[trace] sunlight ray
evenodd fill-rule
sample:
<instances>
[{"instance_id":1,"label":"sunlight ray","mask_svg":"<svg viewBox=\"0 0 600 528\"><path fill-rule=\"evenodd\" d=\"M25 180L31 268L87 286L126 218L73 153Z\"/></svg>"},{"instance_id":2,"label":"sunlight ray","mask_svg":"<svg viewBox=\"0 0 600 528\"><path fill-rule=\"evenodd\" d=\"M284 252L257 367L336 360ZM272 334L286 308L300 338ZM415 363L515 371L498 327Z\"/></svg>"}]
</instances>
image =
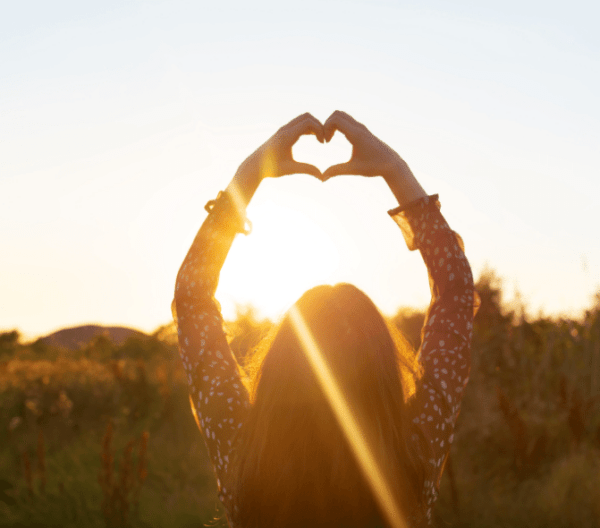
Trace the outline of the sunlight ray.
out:
<instances>
[{"instance_id":1,"label":"sunlight ray","mask_svg":"<svg viewBox=\"0 0 600 528\"><path fill-rule=\"evenodd\" d=\"M352 450L375 496L386 516L391 526L395 528L408 528L404 519L382 472L366 441L364 436L329 367L302 315L296 306L292 306L289 311L290 320L306 356Z\"/></svg>"},{"instance_id":2,"label":"sunlight ray","mask_svg":"<svg viewBox=\"0 0 600 528\"><path fill-rule=\"evenodd\" d=\"M261 176L264 180L264 178L270 178L276 176L276 166L274 157L272 152L267 152L263 157L262 161L261 170Z\"/></svg>"},{"instance_id":3,"label":"sunlight ray","mask_svg":"<svg viewBox=\"0 0 600 528\"><path fill-rule=\"evenodd\" d=\"M238 214L241 218L245 218L246 203L241 193L237 184L233 180L229 186L228 185L227 191L231 197L234 206ZM246 224L250 223L246 218Z\"/></svg>"}]
</instances>

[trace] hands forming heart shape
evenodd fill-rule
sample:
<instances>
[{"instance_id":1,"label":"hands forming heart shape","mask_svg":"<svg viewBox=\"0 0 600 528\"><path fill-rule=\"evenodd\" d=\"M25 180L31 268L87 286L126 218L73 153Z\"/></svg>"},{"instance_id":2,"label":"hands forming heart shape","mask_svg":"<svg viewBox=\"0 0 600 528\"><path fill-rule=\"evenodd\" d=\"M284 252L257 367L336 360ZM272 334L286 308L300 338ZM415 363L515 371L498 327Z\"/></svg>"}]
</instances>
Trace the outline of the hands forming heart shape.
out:
<instances>
[{"instance_id":1,"label":"hands forming heart shape","mask_svg":"<svg viewBox=\"0 0 600 528\"><path fill-rule=\"evenodd\" d=\"M335 111L323 124L309 113L299 116L280 129L242 164L243 171L256 174L259 179L300 173L309 174L323 181L335 176L342 175L382 176L387 179L401 168L407 168L406 164L396 152L370 132L366 127L342 111ZM292 153L292 147L302 135L314 134L319 142L324 143L331 140L336 131L340 131L352 145L352 156L348 162L334 165L326 169L323 174L315 165L294 161Z\"/></svg>"},{"instance_id":2,"label":"hands forming heart shape","mask_svg":"<svg viewBox=\"0 0 600 528\"><path fill-rule=\"evenodd\" d=\"M401 206L425 196L425 192L403 159L390 147L374 135L363 125L344 112L336 111L322 124L309 113L299 116L281 128L268 140L243 162L227 189L243 207L249 202L261 180L267 177L278 177L291 174L305 173L324 181L332 177L341 175L382 176ZM336 131L340 131L352 145L352 155L348 162L331 166L322 173L315 165L294 161L291 149L302 135L314 134L321 143L329 142Z\"/></svg>"}]
</instances>

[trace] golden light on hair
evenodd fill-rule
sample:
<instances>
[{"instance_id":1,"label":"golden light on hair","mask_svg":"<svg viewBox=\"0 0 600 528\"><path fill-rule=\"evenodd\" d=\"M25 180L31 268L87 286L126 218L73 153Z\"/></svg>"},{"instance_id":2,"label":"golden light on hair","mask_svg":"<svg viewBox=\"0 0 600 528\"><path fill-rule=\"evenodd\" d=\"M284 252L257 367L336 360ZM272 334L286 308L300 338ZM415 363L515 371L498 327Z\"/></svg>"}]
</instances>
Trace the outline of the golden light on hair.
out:
<instances>
[{"instance_id":1,"label":"golden light on hair","mask_svg":"<svg viewBox=\"0 0 600 528\"><path fill-rule=\"evenodd\" d=\"M294 305L289 311L290 321L301 345L302 349L329 404L369 485L373 492L374 496L391 526L395 528L408 528L406 523L392 492L380 467L365 439L364 435L336 380L310 330L298 308Z\"/></svg>"}]
</instances>

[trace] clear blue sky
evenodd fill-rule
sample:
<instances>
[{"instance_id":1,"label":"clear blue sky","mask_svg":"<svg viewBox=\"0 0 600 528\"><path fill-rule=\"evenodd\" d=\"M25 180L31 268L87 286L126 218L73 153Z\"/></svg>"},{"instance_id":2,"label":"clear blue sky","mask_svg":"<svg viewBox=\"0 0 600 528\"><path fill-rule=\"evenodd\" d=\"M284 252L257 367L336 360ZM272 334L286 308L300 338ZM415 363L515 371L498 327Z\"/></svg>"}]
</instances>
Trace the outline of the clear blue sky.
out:
<instances>
[{"instance_id":1,"label":"clear blue sky","mask_svg":"<svg viewBox=\"0 0 600 528\"><path fill-rule=\"evenodd\" d=\"M587 308L600 283L600 243L596 232L600 186L600 67L599 4L590 2L455 2L329 1L296 2L185 2L181 1L57 2L0 2L0 330L17 327L29 338L63 327L90 322L131 325L148 331L167 321L176 272L204 216L203 204L226 185L240 162L280 126L307 110L323 122L334 109L346 110L404 156L428 193L439 193L446 218L463 237L476 276L487 264L503 278L508 298L518 289L531 313L565 314ZM228 316L236 303L252 302L273 318L314 282L352 281L365 290L389 314L401 305L421 307L428 302L427 279L418 255L407 252L399 231L384 212L395 204L382 182L348 177L322 184L304 175L264 183L247 211L255 226L252 236L237 240L224 270L218 295ZM348 157L351 149L341 136L325 147L306 137L294 151L298 158L324 167Z\"/></svg>"}]
</instances>

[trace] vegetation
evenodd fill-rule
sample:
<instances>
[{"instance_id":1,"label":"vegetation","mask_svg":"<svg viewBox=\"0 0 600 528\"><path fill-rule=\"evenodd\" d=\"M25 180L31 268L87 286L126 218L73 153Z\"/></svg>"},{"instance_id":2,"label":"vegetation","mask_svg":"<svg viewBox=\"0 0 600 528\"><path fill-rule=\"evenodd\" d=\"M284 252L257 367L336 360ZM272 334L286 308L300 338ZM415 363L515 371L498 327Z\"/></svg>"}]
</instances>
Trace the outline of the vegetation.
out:
<instances>
[{"instance_id":1,"label":"vegetation","mask_svg":"<svg viewBox=\"0 0 600 528\"><path fill-rule=\"evenodd\" d=\"M102 335L74 352L53 348L41 342L23 344L16 330L0 335L0 526L142 527L224 526L212 470L188 404L186 380L178 358L175 329L171 325L158 329L152 336L132 338L118 346ZM482 275L476 285L483 303L475 320L472 373L443 480L435 514L439 526L472 527L600 526L600 295L580 319L526 318L521 307L503 306L501 284L491 271ZM232 349L241 357L272 327L250 308L241 310L229 325ZM424 314L414 310L401 310L392 320L417 347Z\"/></svg>"},{"instance_id":2,"label":"vegetation","mask_svg":"<svg viewBox=\"0 0 600 528\"><path fill-rule=\"evenodd\" d=\"M501 285L492 272L486 272L475 285L483 303L475 319L471 378L466 392L450 458L442 483L436 514L445 526L524 526L533 527L600 526L600 401L598 387L600 380L600 295L596 295L594 305L579 319L553 319L541 316L533 321L524 316L522 305L510 310L502 304Z\"/></svg>"}]
</instances>

